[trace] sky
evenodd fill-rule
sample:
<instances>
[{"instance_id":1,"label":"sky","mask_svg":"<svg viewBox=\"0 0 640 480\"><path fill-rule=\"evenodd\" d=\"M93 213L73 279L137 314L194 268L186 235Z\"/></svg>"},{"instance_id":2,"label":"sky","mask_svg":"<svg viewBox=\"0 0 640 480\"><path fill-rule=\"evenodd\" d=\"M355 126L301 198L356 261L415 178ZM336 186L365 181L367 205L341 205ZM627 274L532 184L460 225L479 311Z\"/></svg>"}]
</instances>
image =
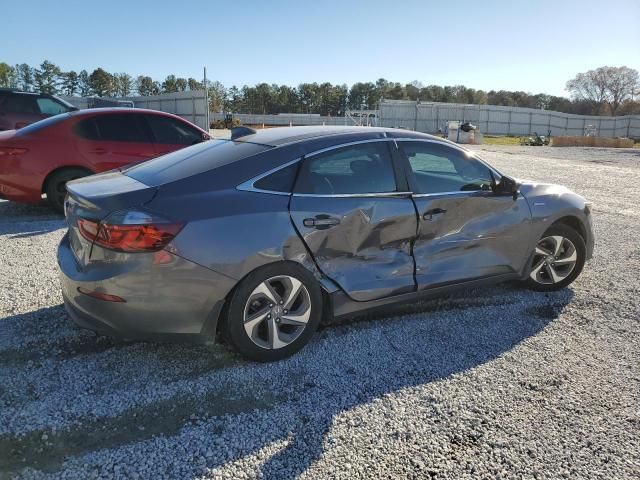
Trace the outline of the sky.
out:
<instances>
[{"instance_id":1,"label":"sky","mask_svg":"<svg viewBox=\"0 0 640 480\"><path fill-rule=\"evenodd\" d=\"M626 66L640 70L640 0L470 1L385 0L343 1L326 0L218 1L111 0L99 2L92 0L32 0L28 2L1 0L2 36L0 43L0 62L37 65L47 58L65 70L89 70L99 67L113 73L146 74L161 82L168 74L202 79L202 69L206 66L208 79L221 81L226 87L265 82L296 86L303 82L328 82L350 85L358 81L374 81L380 78L405 83L417 80L424 84L459 85L486 90L515 90L566 96L565 83L578 73L602 66Z\"/></svg>"}]
</instances>

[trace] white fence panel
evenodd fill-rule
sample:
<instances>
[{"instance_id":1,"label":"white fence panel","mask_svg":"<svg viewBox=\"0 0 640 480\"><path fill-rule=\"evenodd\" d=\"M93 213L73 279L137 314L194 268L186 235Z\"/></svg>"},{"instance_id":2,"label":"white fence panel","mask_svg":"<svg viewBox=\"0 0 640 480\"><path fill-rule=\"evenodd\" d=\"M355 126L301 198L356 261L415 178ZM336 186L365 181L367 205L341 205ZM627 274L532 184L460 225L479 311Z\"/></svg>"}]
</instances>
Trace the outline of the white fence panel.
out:
<instances>
[{"instance_id":1,"label":"white fence panel","mask_svg":"<svg viewBox=\"0 0 640 480\"><path fill-rule=\"evenodd\" d=\"M432 102L423 103L401 100L386 100L380 103L380 125L386 127L401 127L429 133L433 133L445 127L447 121L451 120L468 121L479 126L481 131L486 134L503 135L530 135L536 132L545 135L549 129L552 135L571 135L580 136L584 134L586 126L593 125L600 136L640 138L640 115L615 117L593 116L583 116L536 109L502 106L456 104Z\"/></svg>"},{"instance_id":2,"label":"white fence panel","mask_svg":"<svg viewBox=\"0 0 640 480\"><path fill-rule=\"evenodd\" d=\"M204 91L186 91L182 92L168 93L158 95L144 96L97 98L69 97L63 96L64 99L80 109L90 108L97 101L103 100L104 106L118 106L117 101L129 101L133 102L135 108L143 108L161 111L177 115L193 123L207 131L209 127L207 123L207 112L208 108Z\"/></svg>"}]
</instances>

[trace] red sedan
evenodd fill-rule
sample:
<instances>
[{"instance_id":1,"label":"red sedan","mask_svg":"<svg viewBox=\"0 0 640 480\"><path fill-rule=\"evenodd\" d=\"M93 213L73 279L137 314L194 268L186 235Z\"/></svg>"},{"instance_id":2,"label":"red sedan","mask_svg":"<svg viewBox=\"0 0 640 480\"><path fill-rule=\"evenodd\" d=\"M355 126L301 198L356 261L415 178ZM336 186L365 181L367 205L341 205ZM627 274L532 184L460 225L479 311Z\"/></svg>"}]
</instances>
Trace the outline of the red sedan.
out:
<instances>
[{"instance_id":1,"label":"red sedan","mask_svg":"<svg viewBox=\"0 0 640 480\"><path fill-rule=\"evenodd\" d=\"M62 211L65 193L65 184L70 180L139 162L210 139L207 132L177 116L153 110L118 108L84 110L57 115L32 124L19 130L0 132L0 198L27 203L40 203L45 193L49 203L57 210Z\"/></svg>"}]
</instances>

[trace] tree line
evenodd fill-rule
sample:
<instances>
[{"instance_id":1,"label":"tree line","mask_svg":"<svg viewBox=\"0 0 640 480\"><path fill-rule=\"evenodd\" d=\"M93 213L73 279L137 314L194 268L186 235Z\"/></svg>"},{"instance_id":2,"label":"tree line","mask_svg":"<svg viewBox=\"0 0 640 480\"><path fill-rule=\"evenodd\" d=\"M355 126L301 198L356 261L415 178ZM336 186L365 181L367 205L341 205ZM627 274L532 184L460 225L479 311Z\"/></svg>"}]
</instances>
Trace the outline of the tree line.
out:
<instances>
[{"instance_id":1,"label":"tree line","mask_svg":"<svg viewBox=\"0 0 640 480\"><path fill-rule=\"evenodd\" d=\"M640 113L640 102L636 98L640 92L637 71L626 67L602 67L595 70L579 74L565 84L572 98L522 91L490 90L478 90L461 85L450 86L426 85L418 81L405 84L381 78L374 82L357 82L352 85L325 83L302 83L296 87L285 85L261 83L253 86L227 87L216 81L208 81L211 111L229 111L237 113L311 113L334 116L344 115L346 110L376 109L382 99L511 106L534 108L579 114L616 115ZM123 97L138 95L143 96L204 89L204 81L168 75L162 82L145 75L132 76L126 73L111 73L99 67L92 71L65 71L46 59L40 66L33 67L23 63L13 66L0 61L0 87L14 87L22 90L74 96Z\"/></svg>"}]
</instances>

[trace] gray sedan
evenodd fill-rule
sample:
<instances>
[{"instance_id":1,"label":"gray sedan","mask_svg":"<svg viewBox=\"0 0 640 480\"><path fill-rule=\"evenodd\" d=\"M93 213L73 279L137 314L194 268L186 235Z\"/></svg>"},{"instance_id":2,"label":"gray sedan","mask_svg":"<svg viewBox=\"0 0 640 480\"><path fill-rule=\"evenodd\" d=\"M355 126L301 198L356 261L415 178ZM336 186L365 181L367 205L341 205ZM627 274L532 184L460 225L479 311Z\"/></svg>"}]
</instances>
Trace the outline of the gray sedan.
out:
<instances>
[{"instance_id":1,"label":"gray sedan","mask_svg":"<svg viewBox=\"0 0 640 480\"><path fill-rule=\"evenodd\" d=\"M69 230L59 246L58 257L64 301L71 318L81 326L109 335L138 339L211 341L221 337L247 358L270 362L293 354L308 342L323 317L344 317L393 303L408 302L462 288L516 279L536 291L560 290L576 280L594 247L590 202L561 186L518 181L501 173L470 152L441 138L404 130L355 127L293 127L256 131L246 128L233 129L231 140L208 141L129 168L69 182L65 209Z\"/></svg>"}]
</instances>

